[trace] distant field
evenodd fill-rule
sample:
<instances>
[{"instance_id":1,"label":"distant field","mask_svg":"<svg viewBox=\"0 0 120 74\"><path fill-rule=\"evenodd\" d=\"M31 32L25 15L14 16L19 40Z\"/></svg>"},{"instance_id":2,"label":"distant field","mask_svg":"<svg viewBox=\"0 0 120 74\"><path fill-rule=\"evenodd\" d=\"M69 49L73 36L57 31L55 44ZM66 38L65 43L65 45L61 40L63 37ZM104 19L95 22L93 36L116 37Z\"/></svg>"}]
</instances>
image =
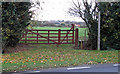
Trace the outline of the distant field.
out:
<instances>
[{"instance_id":1,"label":"distant field","mask_svg":"<svg viewBox=\"0 0 120 74\"><path fill-rule=\"evenodd\" d=\"M70 30L70 28L66 27L33 27L33 29L37 29L46 30L56 30L60 29L63 30ZM85 34L85 30L87 30L87 28L78 28L79 30L79 37L86 35Z\"/></svg>"}]
</instances>

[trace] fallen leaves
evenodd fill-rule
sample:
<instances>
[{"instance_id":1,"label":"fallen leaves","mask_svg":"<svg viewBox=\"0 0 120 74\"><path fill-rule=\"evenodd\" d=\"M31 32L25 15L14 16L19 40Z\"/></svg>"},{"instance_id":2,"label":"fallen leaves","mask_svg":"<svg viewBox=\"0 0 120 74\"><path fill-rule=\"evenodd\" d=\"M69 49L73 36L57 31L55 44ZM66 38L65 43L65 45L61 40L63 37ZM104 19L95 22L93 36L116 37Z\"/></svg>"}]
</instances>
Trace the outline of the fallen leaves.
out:
<instances>
[{"instance_id":1,"label":"fallen leaves","mask_svg":"<svg viewBox=\"0 0 120 74\"><path fill-rule=\"evenodd\" d=\"M16 72L16 69L25 70L31 69L36 68L34 69L41 68L52 67L65 66L69 66L73 65L74 66L82 64L96 64L101 63L99 64L110 63L118 62L118 55L117 57L118 53L115 51L110 51L106 52L102 51L98 52L99 51L94 51L78 50L80 51L71 49L68 50L68 47L61 47L63 48L57 47L57 50L54 46L54 49L53 49L51 44L51 48L40 48L28 51L21 52L9 54L4 54L2 58L3 69L5 70L15 70ZM7 66L11 66L13 68L11 69Z\"/></svg>"}]
</instances>

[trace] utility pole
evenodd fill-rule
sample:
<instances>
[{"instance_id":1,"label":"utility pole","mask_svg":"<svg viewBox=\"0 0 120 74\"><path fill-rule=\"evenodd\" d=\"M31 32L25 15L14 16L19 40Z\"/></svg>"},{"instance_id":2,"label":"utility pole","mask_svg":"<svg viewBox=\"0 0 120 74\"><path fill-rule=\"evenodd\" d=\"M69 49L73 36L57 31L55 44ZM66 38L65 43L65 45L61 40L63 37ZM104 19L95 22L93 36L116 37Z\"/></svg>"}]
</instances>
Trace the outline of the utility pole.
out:
<instances>
[{"instance_id":1,"label":"utility pole","mask_svg":"<svg viewBox=\"0 0 120 74\"><path fill-rule=\"evenodd\" d=\"M97 49L100 50L100 10L98 13L98 44Z\"/></svg>"}]
</instances>

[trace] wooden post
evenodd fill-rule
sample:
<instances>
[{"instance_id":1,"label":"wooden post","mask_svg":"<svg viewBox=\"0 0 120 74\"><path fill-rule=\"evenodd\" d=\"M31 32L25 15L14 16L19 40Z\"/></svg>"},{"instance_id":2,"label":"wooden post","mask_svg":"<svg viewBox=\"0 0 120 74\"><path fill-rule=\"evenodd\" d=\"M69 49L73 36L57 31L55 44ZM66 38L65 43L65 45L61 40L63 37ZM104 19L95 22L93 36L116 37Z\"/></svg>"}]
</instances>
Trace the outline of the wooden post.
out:
<instances>
[{"instance_id":1,"label":"wooden post","mask_svg":"<svg viewBox=\"0 0 120 74\"><path fill-rule=\"evenodd\" d=\"M86 34L87 34L85 29L85 36L84 40L86 41L87 39L86 38Z\"/></svg>"},{"instance_id":2,"label":"wooden post","mask_svg":"<svg viewBox=\"0 0 120 74\"><path fill-rule=\"evenodd\" d=\"M74 24L72 24L73 31L72 38L72 42L74 45Z\"/></svg>"},{"instance_id":3,"label":"wooden post","mask_svg":"<svg viewBox=\"0 0 120 74\"><path fill-rule=\"evenodd\" d=\"M61 29L59 29L58 32L58 46L60 44L61 36Z\"/></svg>"},{"instance_id":4,"label":"wooden post","mask_svg":"<svg viewBox=\"0 0 120 74\"><path fill-rule=\"evenodd\" d=\"M84 40L79 40L81 50L82 48L83 50L83 44Z\"/></svg>"},{"instance_id":5,"label":"wooden post","mask_svg":"<svg viewBox=\"0 0 120 74\"><path fill-rule=\"evenodd\" d=\"M79 28L75 29L75 47L78 47L78 29Z\"/></svg>"},{"instance_id":6,"label":"wooden post","mask_svg":"<svg viewBox=\"0 0 120 74\"><path fill-rule=\"evenodd\" d=\"M48 44L49 42L49 30L48 32Z\"/></svg>"},{"instance_id":7,"label":"wooden post","mask_svg":"<svg viewBox=\"0 0 120 74\"><path fill-rule=\"evenodd\" d=\"M37 32L37 44L38 42L38 30Z\"/></svg>"},{"instance_id":8,"label":"wooden post","mask_svg":"<svg viewBox=\"0 0 120 74\"><path fill-rule=\"evenodd\" d=\"M67 44L68 42L68 30L67 32Z\"/></svg>"},{"instance_id":9,"label":"wooden post","mask_svg":"<svg viewBox=\"0 0 120 74\"><path fill-rule=\"evenodd\" d=\"M26 29L25 36L25 43L27 43L27 31Z\"/></svg>"}]
</instances>

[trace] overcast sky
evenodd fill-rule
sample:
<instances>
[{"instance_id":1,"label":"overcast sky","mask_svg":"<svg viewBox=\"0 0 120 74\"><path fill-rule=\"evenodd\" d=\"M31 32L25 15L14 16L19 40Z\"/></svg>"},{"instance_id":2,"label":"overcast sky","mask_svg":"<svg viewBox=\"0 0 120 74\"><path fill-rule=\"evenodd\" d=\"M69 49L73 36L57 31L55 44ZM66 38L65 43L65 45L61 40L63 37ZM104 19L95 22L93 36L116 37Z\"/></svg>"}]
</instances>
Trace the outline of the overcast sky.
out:
<instances>
[{"instance_id":1,"label":"overcast sky","mask_svg":"<svg viewBox=\"0 0 120 74\"><path fill-rule=\"evenodd\" d=\"M51 20L63 20L68 21L66 20L73 21L84 21L79 17L70 16L70 14L68 12L69 8L72 6L72 0L37 0L41 2L41 6L43 10L39 9L36 10L36 14L38 15L34 16L37 18L35 19L40 21L49 20L47 21ZM112 0L88 0L90 3L90 1L94 2L95 1L102 1L100 2L105 1L103 2L107 1L105 2L114 1ZM38 1L36 0L30 0L33 1ZM77 0L73 0L73 1L77 1ZM81 0L79 0L79 1L83 1ZM120 0L115 0L118 1ZM45 3L42 3L43 2Z\"/></svg>"},{"instance_id":2,"label":"overcast sky","mask_svg":"<svg viewBox=\"0 0 120 74\"><path fill-rule=\"evenodd\" d=\"M41 0L41 6L43 10L38 9L36 12L37 16L36 15L36 20L40 20L38 21L42 20L40 21L47 20L65 20L68 21L66 20L75 21L84 21L82 19L77 17L71 16L70 15L68 12L69 8L70 7L71 7L72 2L71 1L73 0ZM43 2L45 3L42 3Z\"/></svg>"}]
</instances>

